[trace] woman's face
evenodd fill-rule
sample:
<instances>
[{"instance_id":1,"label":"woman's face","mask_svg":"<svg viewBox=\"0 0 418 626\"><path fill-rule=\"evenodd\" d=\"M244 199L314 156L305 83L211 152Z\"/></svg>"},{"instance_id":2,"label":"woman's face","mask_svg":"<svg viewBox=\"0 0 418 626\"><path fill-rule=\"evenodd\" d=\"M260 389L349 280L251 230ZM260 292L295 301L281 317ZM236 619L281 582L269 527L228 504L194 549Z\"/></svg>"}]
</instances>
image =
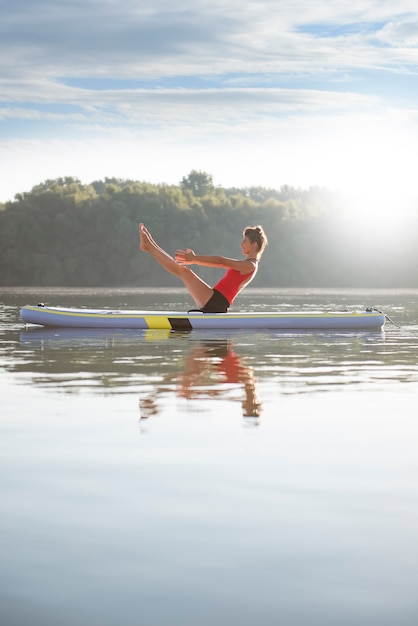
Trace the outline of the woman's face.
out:
<instances>
[{"instance_id":1,"label":"woman's face","mask_svg":"<svg viewBox=\"0 0 418 626\"><path fill-rule=\"evenodd\" d=\"M241 248L244 255L247 255L251 253L257 252L257 247L255 243L252 243L246 235L245 234L241 243Z\"/></svg>"}]
</instances>

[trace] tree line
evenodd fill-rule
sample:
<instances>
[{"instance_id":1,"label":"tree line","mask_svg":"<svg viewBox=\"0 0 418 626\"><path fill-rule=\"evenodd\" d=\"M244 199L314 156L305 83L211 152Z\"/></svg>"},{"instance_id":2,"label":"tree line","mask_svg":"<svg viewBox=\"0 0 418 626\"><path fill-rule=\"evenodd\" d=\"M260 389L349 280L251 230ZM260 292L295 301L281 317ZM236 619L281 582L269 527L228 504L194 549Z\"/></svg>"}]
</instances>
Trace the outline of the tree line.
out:
<instances>
[{"instance_id":1,"label":"tree line","mask_svg":"<svg viewBox=\"0 0 418 626\"><path fill-rule=\"evenodd\" d=\"M418 287L418 247L413 233L418 232L416 216L386 237L377 228L367 230L343 211L338 194L316 186L305 190L284 185L278 190L261 187L225 188L215 186L209 174L194 170L177 185L153 184L141 181L110 178L85 184L72 177L47 180L0 206L0 286L116 286L161 287L179 286L178 281L166 273L146 254L138 251L138 222L144 222L160 245L172 254L178 248L190 247L200 254L216 254L240 258L242 231L247 225L262 224L269 240L254 286L263 287ZM199 267L197 271L209 283L219 278L220 270Z\"/></svg>"}]
</instances>

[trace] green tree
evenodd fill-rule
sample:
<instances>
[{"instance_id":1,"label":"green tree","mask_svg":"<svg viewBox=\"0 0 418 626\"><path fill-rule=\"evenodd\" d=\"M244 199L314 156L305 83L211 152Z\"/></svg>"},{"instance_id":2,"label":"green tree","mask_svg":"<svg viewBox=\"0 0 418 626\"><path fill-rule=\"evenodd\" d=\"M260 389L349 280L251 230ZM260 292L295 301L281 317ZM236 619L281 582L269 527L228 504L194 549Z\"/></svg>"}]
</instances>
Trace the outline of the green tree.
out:
<instances>
[{"instance_id":1,"label":"green tree","mask_svg":"<svg viewBox=\"0 0 418 626\"><path fill-rule=\"evenodd\" d=\"M367 228L361 228L342 212L335 193L317 186L306 190L287 186L277 190L258 187L239 189L214 188L210 175L193 170L181 185L174 186L111 178L85 185L71 177L48 180L34 187L31 192L16 195L15 200L0 207L0 285L115 286L178 286L178 281L160 268L150 256L138 252L138 222L145 222L159 243L172 255L177 248L191 247L198 253L239 257L242 229L248 225L260 224L265 228L269 242L257 276L256 287L417 287L418 248L416 244L417 216L411 215L409 221L395 222L396 227L384 237ZM200 267L199 274L211 284L220 276L219 269Z\"/></svg>"},{"instance_id":2,"label":"green tree","mask_svg":"<svg viewBox=\"0 0 418 626\"><path fill-rule=\"evenodd\" d=\"M196 170L192 170L188 176L183 178L180 184L182 189L186 191L190 191L195 197L202 197L213 193L215 189L212 176L205 172Z\"/></svg>"}]
</instances>

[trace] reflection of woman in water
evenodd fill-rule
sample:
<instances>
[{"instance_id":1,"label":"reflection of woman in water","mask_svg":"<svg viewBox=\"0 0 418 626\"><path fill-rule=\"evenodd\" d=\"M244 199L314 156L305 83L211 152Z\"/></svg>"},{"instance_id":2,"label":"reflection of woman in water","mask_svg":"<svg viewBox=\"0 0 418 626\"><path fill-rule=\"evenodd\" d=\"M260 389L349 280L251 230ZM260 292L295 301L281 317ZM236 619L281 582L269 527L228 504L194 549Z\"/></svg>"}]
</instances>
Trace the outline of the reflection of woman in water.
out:
<instances>
[{"instance_id":1,"label":"reflection of woman in water","mask_svg":"<svg viewBox=\"0 0 418 626\"><path fill-rule=\"evenodd\" d=\"M244 364L241 357L234 353L230 342L223 340L209 340L197 344L188 356L183 370L180 375L172 378L177 382L177 392L179 396L188 399L221 396L227 391L219 388L219 383L244 385L245 397L242 403L243 411L243 417L259 417L261 413L261 405L258 401L255 386L255 378L252 368ZM150 396L140 401L141 415L142 420L158 413L156 401L158 389ZM219 381L219 374L223 377ZM207 388L211 385L215 388ZM215 380L212 379L215 373Z\"/></svg>"}]
</instances>

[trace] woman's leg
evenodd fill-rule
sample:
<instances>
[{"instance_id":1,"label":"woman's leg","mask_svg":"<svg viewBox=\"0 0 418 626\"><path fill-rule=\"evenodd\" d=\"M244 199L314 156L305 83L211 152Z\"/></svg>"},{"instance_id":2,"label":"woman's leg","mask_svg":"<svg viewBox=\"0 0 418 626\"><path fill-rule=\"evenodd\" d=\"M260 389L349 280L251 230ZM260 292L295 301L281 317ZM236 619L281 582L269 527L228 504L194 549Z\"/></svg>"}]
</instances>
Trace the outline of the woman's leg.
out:
<instances>
[{"instance_id":1,"label":"woman's leg","mask_svg":"<svg viewBox=\"0 0 418 626\"><path fill-rule=\"evenodd\" d=\"M178 277L184 284L198 307L203 307L208 301L214 293L212 288L198 276L188 267L179 264L155 242L146 227L141 223L139 227L140 249L150 253L163 268L170 273Z\"/></svg>"}]
</instances>

